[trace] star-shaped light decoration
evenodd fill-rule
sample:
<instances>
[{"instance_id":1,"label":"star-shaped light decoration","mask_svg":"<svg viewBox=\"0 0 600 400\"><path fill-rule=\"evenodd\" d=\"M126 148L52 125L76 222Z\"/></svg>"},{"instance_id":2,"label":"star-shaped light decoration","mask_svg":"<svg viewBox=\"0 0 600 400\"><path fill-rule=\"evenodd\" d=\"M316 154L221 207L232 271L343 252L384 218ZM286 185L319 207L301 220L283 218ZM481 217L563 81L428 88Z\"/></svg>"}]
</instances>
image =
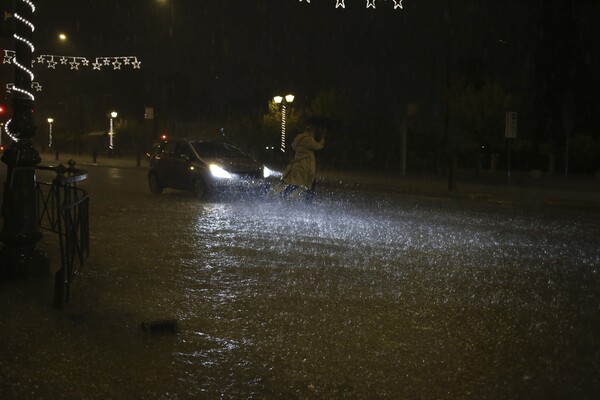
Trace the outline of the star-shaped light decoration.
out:
<instances>
[{"instance_id":1,"label":"star-shaped light decoration","mask_svg":"<svg viewBox=\"0 0 600 400\"><path fill-rule=\"evenodd\" d=\"M135 61L131 64L133 64L133 68L136 69L140 69L141 65L141 62L136 59L138 58L135 58Z\"/></svg>"},{"instance_id":2,"label":"star-shaped light decoration","mask_svg":"<svg viewBox=\"0 0 600 400\"><path fill-rule=\"evenodd\" d=\"M44 55L39 55L37 58L37 63L42 64L44 64L45 60L44 59Z\"/></svg>"},{"instance_id":3,"label":"star-shaped light decoration","mask_svg":"<svg viewBox=\"0 0 600 400\"><path fill-rule=\"evenodd\" d=\"M12 59L14 56L14 50L11 55L11 52L7 50L4 51L4 56L3 63L6 64L12 64Z\"/></svg>"},{"instance_id":4,"label":"star-shaped light decoration","mask_svg":"<svg viewBox=\"0 0 600 400\"><path fill-rule=\"evenodd\" d=\"M55 69L55 67L57 63L54 59L53 55L47 62L48 68L51 69Z\"/></svg>"},{"instance_id":5,"label":"star-shaped light decoration","mask_svg":"<svg viewBox=\"0 0 600 400\"><path fill-rule=\"evenodd\" d=\"M115 59L112 64L114 68L114 70L120 70L121 68L122 63L120 62L119 62L118 58L115 58Z\"/></svg>"},{"instance_id":6,"label":"star-shaped light decoration","mask_svg":"<svg viewBox=\"0 0 600 400\"><path fill-rule=\"evenodd\" d=\"M42 86L39 82L35 81L34 80L31 84L31 88L37 91L42 91ZM14 83L7 83L6 86L6 93L11 93L11 92L14 88Z\"/></svg>"},{"instance_id":7,"label":"star-shaped light decoration","mask_svg":"<svg viewBox=\"0 0 600 400\"><path fill-rule=\"evenodd\" d=\"M109 57L105 57L103 60L104 65L108 65L106 66L110 65L110 59Z\"/></svg>"},{"instance_id":8,"label":"star-shaped light decoration","mask_svg":"<svg viewBox=\"0 0 600 400\"><path fill-rule=\"evenodd\" d=\"M68 61L69 60L65 57L61 57L60 60L61 65L66 65Z\"/></svg>"},{"instance_id":9,"label":"star-shaped light decoration","mask_svg":"<svg viewBox=\"0 0 600 400\"><path fill-rule=\"evenodd\" d=\"M123 57L123 64L125 65L129 65L130 63L130 58L128 57Z\"/></svg>"},{"instance_id":10,"label":"star-shaped light decoration","mask_svg":"<svg viewBox=\"0 0 600 400\"><path fill-rule=\"evenodd\" d=\"M77 60L76 58L73 58L71 62L69 63L71 66L71 70L76 69L74 70L78 70L80 64Z\"/></svg>"},{"instance_id":11,"label":"star-shaped light decoration","mask_svg":"<svg viewBox=\"0 0 600 400\"><path fill-rule=\"evenodd\" d=\"M89 60L86 58L82 58L81 62L83 66L87 66L86 67L89 65Z\"/></svg>"},{"instance_id":12,"label":"star-shaped light decoration","mask_svg":"<svg viewBox=\"0 0 600 400\"><path fill-rule=\"evenodd\" d=\"M370 8L375 9L376 7L376 0L366 0L366 8L368 9ZM403 3L402 5L403 0L392 0L394 5L394 9L403 9ZM345 1L347 0L336 0L335 7L336 8L346 8ZM306 2L310 4L311 0L306 0L307 1ZM305 0L299 0L299 2L301 2L305 1Z\"/></svg>"},{"instance_id":13,"label":"star-shaped light decoration","mask_svg":"<svg viewBox=\"0 0 600 400\"><path fill-rule=\"evenodd\" d=\"M96 60L93 64L92 62L93 68L93 70L101 70L102 64L97 57Z\"/></svg>"}]
</instances>

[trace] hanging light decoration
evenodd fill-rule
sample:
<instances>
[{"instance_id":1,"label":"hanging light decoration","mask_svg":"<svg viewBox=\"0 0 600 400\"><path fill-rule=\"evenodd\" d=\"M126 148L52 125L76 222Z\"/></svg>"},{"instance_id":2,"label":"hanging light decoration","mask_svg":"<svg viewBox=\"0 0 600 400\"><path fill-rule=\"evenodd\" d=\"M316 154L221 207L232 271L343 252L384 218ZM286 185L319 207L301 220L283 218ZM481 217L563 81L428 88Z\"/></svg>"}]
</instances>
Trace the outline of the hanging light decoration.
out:
<instances>
[{"instance_id":1,"label":"hanging light decoration","mask_svg":"<svg viewBox=\"0 0 600 400\"><path fill-rule=\"evenodd\" d=\"M375 9L376 7L375 2L376 4L376 0L366 0L366 8L368 9L370 8ZM345 0L336 0L335 8L346 8ZM397 8L403 9L402 0L392 0L394 5L394 9L399 9ZM310 0L305 0L305 1L310 4ZM298 1L303 2L304 0L300 0Z\"/></svg>"},{"instance_id":2,"label":"hanging light decoration","mask_svg":"<svg viewBox=\"0 0 600 400\"><path fill-rule=\"evenodd\" d=\"M16 46L18 46L22 49L19 58L14 51L9 61L16 66L18 78L11 88L20 101L28 101L33 102L35 98L32 92L32 83L34 79L34 74L32 69L32 65L23 65L30 64L32 55L35 49L31 41L26 36L30 36L35 31L35 27L32 22L27 18L35 12L35 7L32 1L28 0L19 0L24 5L20 10L27 10L28 15L24 15L16 11L12 14L16 21L17 27L13 36L16 42ZM16 142L20 139L20 133L13 132L11 128L13 124L13 117L6 122L5 131L10 138ZM29 124L28 118L21 118L19 125Z\"/></svg>"},{"instance_id":3,"label":"hanging light decoration","mask_svg":"<svg viewBox=\"0 0 600 400\"><path fill-rule=\"evenodd\" d=\"M141 63L136 56L112 56L98 57L92 62L86 57L51 55L42 54L36 57L33 62L39 64L46 65L48 69L55 70L57 66L62 66L74 70L79 70L79 68L87 68L91 67L93 71L99 71L104 67L115 70L119 70L127 68L137 69L141 69ZM15 64L27 71L33 81L33 72L16 62L15 51L11 50L4 50L3 64ZM13 83L6 83L7 94L14 90L19 91ZM37 91L41 91L42 87L38 82L32 82L31 88Z\"/></svg>"},{"instance_id":4,"label":"hanging light decoration","mask_svg":"<svg viewBox=\"0 0 600 400\"><path fill-rule=\"evenodd\" d=\"M64 66L76 71L81 67L92 67L93 70L100 70L104 66L112 66L114 70L120 70L122 66L134 69L141 69L141 63L136 56L112 56L96 57L94 62L85 57L42 54L36 57L34 62L38 64L46 65L48 69L56 69L56 66ZM4 50L3 64L7 64L14 63L15 55L15 51L11 50Z\"/></svg>"}]
</instances>

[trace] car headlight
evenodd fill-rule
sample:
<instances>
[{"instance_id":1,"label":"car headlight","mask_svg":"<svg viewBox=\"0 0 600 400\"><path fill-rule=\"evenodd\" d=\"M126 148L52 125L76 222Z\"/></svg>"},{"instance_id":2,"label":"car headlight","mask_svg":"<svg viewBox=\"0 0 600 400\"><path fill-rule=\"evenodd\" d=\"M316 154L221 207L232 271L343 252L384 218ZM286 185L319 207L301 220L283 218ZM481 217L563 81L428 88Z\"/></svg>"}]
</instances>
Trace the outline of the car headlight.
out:
<instances>
[{"instance_id":1,"label":"car headlight","mask_svg":"<svg viewBox=\"0 0 600 400\"><path fill-rule=\"evenodd\" d=\"M283 173L269 169L267 166L263 166L263 174L264 178L267 178L271 176L275 177L279 177L283 175L281 174Z\"/></svg>"},{"instance_id":2,"label":"car headlight","mask_svg":"<svg viewBox=\"0 0 600 400\"><path fill-rule=\"evenodd\" d=\"M230 179L232 177L231 174L219 166L214 164L210 164L209 167L210 171L213 176L213 177L218 178Z\"/></svg>"},{"instance_id":3,"label":"car headlight","mask_svg":"<svg viewBox=\"0 0 600 400\"><path fill-rule=\"evenodd\" d=\"M269 167L263 166L263 176L264 178L268 178L269 176L273 175L273 171L268 168Z\"/></svg>"}]
</instances>

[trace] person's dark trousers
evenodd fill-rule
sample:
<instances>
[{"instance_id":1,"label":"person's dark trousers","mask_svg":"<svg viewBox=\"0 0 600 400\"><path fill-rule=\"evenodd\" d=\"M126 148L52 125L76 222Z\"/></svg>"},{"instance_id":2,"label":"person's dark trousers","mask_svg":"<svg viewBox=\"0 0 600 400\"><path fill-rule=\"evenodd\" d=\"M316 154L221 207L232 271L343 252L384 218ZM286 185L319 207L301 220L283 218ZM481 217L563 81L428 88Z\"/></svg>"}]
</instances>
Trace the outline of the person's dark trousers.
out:
<instances>
[{"instance_id":1,"label":"person's dark trousers","mask_svg":"<svg viewBox=\"0 0 600 400\"><path fill-rule=\"evenodd\" d=\"M306 204L311 204L313 200L316 193L316 180L313 180L313 182L310 189L306 190L305 199ZM294 190L298 189L298 186L291 184L284 189L284 190L281 195L285 201Z\"/></svg>"},{"instance_id":2,"label":"person's dark trousers","mask_svg":"<svg viewBox=\"0 0 600 400\"><path fill-rule=\"evenodd\" d=\"M306 194L305 201L307 204L311 204L313 202L316 192L316 178L312 183L311 188L307 190Z\"/></svg>"},{"instance_id":3,"label":"person's dark trousers","mask_svg":"<svg viewBox=\"0 0 600 400\"><path fill-rule=\"evenodd\" d=\"M281 195L284 200L287 200L288 196L295 190L299 187L290 183L284 190Z\"/></svg>"}]
</instances>

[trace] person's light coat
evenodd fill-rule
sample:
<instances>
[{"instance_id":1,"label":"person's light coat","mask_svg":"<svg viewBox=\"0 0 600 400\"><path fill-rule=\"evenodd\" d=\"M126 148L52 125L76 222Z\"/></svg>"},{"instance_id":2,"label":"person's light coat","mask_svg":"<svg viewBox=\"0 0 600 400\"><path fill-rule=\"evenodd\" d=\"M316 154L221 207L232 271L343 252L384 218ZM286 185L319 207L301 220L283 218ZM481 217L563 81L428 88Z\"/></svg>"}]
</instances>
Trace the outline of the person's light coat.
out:
<instances>
[{"instance_id":1,"label":"person's light coat","mask_svg":"<svg viewBox=\"0 0 600 400\"><path fill-rule=\"evenodd\" d=\"M286 184L290 185L300 186L306 188L311 188L316 175L316 164L314 152L324 147L324 140L317 142L311 134L304 132L296 136L292 144L295 154L293 161L287 166L283 173L283 180Z\"/></svg>"}]
</instances>

